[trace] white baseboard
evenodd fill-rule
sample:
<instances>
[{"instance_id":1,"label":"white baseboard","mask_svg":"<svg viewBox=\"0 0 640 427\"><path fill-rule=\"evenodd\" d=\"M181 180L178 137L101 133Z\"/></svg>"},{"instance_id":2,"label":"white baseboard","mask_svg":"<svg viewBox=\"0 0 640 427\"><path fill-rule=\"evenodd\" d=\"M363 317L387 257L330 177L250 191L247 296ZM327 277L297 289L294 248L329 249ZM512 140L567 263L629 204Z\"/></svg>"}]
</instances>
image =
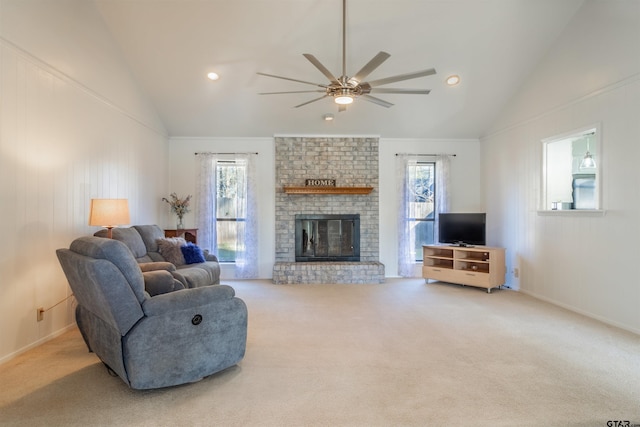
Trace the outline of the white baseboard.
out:
<instances>
[{"instance_id":1,"label":"white baseboard","mask_svg":"<svg viewBox=\"0 0 640 427\"><path fill-rule=\"evenodd\" d=\"M1 358L0 359L0 365L1 365L26 352L47 342L77 327L76 323L73 323L53 333L34 342L27 346L20 349Z\"/></svg>"},{"instance_id":2,"label":"white baseboard","mask_svg":"<svg viewBox=\"0 0 640 427\"><path fill-rule=\"evenodd\" d=\"M574 307L574 306L563 303L550 298L545 297L535 293L521 289L520 292L526 294L535 298L566 309L570 311L587 317L601 322L605 324L619 328L626 331L631 332L635 334L640 335L640 330L596 314Z\"/></svg>"}]
</instances>

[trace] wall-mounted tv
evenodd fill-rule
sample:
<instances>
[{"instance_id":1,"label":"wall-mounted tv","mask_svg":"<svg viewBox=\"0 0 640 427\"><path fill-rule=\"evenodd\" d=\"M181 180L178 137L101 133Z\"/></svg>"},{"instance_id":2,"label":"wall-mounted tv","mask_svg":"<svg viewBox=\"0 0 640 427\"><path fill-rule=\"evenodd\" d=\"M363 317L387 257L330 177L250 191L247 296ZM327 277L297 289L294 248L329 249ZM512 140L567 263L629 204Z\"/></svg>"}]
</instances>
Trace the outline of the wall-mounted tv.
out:
<instances>
[{"instance_id":1,"label":"wall-mounted tv","mask_svg":"<svg viewBox=\"0 0 640 427\"><path fill-rule=\"evenodd\" d=\"M463 246L468 245L486 245L486 213L439 213L439 243L456 244Z\"/></svg>"}]
</instances>

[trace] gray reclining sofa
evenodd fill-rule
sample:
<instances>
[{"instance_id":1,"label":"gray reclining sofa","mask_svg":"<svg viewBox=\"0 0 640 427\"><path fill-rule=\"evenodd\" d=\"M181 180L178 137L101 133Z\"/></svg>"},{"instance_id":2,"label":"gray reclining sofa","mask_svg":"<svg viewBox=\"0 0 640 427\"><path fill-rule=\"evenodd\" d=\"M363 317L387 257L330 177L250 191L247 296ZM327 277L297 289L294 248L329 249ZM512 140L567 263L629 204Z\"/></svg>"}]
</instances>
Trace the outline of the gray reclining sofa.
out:
<instances>
[{"instance_id":1,"label":"gray reclining sofa","mask_svg":"<svg viewBox=\"0 0 640 427\"><path fill-rule=\"evenodd\" d=\"M166 239L163 230L157 225L136 225L126 228L112 228L112 238L124 243L130 250L143 271L162 270L167 270L186 288L194 288L212 285L220 283L220 266L216 256L204 251L205 262L191 264L169 263L161 253L158 244L158 239ZM98 237L107 237L107 230L103 229L93 234Z\"/></svg>"}]
</instances>

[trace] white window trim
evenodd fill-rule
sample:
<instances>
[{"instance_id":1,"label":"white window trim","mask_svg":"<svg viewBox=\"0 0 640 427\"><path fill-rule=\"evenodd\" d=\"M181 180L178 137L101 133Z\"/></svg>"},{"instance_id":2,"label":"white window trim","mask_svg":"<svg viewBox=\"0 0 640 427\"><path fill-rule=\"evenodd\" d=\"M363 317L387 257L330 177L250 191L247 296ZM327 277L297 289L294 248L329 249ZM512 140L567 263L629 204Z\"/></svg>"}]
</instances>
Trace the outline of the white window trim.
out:
<instances>
[{"instance_id":1,"label":"white window trim","mask_svg":"<svg viewBox=\"0 0 640 427\"><path fill-rule=\"evenodd\" d=\"M550 137L541 140L542 146L541 190L538 206L538 215L556 216L604 216L607 211L603 208L602 193L602 166L603 160L602 151L602 143L603 139L601 122L582 127ZM592 151L597 159L596 166L596 209L581 209L559 210L553 210L546 207L547 197L547 163L546 159L547 153L547 147L549 143L569 138L578 134L584 133L595 128L595 150Z\"/></svg>"}]
</instances>

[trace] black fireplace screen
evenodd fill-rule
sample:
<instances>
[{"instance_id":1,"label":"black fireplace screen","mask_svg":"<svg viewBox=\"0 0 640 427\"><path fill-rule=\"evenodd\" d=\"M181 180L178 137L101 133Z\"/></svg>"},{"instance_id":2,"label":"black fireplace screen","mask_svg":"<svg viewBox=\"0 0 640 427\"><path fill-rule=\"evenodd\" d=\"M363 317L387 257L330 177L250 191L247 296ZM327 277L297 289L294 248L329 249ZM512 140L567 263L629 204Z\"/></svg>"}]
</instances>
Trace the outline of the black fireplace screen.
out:
<instances>
[{"instance_id":1,"label":"black fireplace screen","mask_svg":"<svg viewBox=\"0 0 640 427\"><path fill-rule=\"evenodd\" d=\"M296 262L317 261L360 261L360 214L336 215L295 215L295 258Z\"/></svg>"}]
</instances>

